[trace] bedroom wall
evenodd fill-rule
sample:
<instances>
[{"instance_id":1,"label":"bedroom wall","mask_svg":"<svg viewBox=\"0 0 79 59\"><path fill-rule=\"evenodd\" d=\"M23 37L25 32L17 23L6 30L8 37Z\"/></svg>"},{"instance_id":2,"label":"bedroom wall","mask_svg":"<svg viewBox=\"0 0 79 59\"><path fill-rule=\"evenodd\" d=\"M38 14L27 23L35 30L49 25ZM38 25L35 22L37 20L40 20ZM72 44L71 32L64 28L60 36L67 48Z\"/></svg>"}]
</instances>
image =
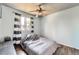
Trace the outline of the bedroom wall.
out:
<instances>
[{"instance_id":1,"label":"bedroom wall","mask_svg":"<svg viewBox=\"0 0 79 59\"><path fill-rule=\"evenodd\" d=\"M13 12L16 12L22 14L22 15L27 17L31 17L33 16L27 13L24 13L20 11L6 6L2 5L2 18L0 18L0 41L3 40L4 37L7 36L11 36L9 37L13 38L14 24L14 20L15 16ZM34 27L35 33L39 33L37 34L41 33L39 31L39 19L37 18L35 18L34 25L35 29ZM23 33L25 33L24 31L22 34L23 37Z\"/></svg>"},{"instance_id":2,"label":"bedroom wall","mask_svg":"<svg viewBox=\"0 0 79 59\"><path fill-rule=\"evenodd\" d=\"M1 28L1 21L2 19L0 17L0 41L2 36L1 33L2 35Z\"/></svg>"},{"instance_id":3,"label":"bedroom wall","mask_svg":"<svg viewBox=\"0 0 79 59\"><path fill-rule=\"evenodd\" d=\"M2 30L1 21L2 21L1 14L1 3L0 5L0 42L2 38L1 37L2 37L2 33L1 28Z\"/></svg>"},{"instance_id":4,"label":"bedroom wall","mask_svg":"<svg viewBox=\"0 0 79 59\"><path fill-rule=\"evenodd\" d=\"M54 40L58 43L68 46L79 49L79 6L78 6L68 9L58 12L52 14L44 17L40 18L41 22L41 35L47 37L49 39Z\"/></svg>"},{"instance_id":5,"label":"bedroom wall","mask_svg":"<svg viewBox=\"0 0 79 59\"><path fill-rule=\"evenodd\" d=\"M34 21L34 29L35 33L40 35L40 19L39 18L35 18Z\"/></svg>"},{"instance_id":6,"label":"bedroom wall","mask_svg":"<svg viewBox=\"0 0 79 59\"><path fill-rule=\"evenodd\" d=\"M2 35L1 33L2 37L3 38L6 36L10 36L12 39L13 32L14 20L14 16L11 8L3 6L2 7L2 16L1 27L2 31L1 29Z\"/></svg>"}]
</instances>

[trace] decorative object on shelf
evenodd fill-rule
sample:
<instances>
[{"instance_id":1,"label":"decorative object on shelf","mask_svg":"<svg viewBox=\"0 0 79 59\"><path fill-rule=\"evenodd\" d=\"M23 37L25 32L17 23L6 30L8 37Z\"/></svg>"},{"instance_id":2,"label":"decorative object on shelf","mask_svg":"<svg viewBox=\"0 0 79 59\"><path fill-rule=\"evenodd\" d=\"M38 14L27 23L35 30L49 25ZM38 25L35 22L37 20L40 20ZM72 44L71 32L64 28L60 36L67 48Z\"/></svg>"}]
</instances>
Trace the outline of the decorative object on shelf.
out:
<instances>
[{"instance_id":1,"label":"decorative object on shelf","mask_svg":"<svg viewBox=\"0 0 79 59\"><path fill-rule=\"evenodd\" d=\"M21 34L21 31L14 31L14 34Z\"/></svg>"},{"instance_id":2,"label":"decorative object on shelf","mask_svg":"<svg viewBox=\"0 0 79 59\"><path fill-rule=\"evenodd\" d=\"M31 17L31 29L32 27L31 33L34 33L34 29L33 31L34 27L34 20L33 19L35 18Z\"/></svg>"},{"instance_id":3,"label":"decorative object on shelf","mask_svg":"<svg viewBox=\"0 0 79 59\"><path fill-rule=\"evenodd\" d=\"M15 12L15 15L20 16L22 15L20 14Z\"/></svg>"},{"instance_id":4,"label":"decorative object on shelf","mask_svg":"<svg viewBox=\"0 0 79 59\"><path fill-rule=\"evenodd\" d=\"M16 24L14 24L15 29L16 28L19 28L22 27Z\"/></svg>"},{"instance_id":5,"label":"decorative object on shelf","mask_svg":"<svg viewBox=\"0 0 79 59\"><path fill-rule=\"evenodd\" d=\"M34 24L33 20L32 22L31 20L31 24Z\"/></svg>"},{"instance_id":6,"label":"decorative object on shelf","mask_svg":"<svg viewBox=\"0 0 79 59\"><path fill-rule=\"evenodd\" d=\"M19 21L21 21L17 18L13 19L18 22Z\"/></svg>"},{"instance_id":7,"label":"decorative object on shelf","mask_svg":"<svg viewBox=\"0 0 79 59\"><path fill-rule=\"evenodd\" d=\"M13 37L13 40L17 41L22 39L20 38L22 37Z\"/></svg>"},{"instance_id":8,"label":"decorative object on shelf","mask_svg":"<svg viewBox=\"0 0 79 59\"><path fill-rule=\"evenodd\" d=\"M31 33L34 33L34 30L31 30Z\"/></svg>"},{"instance_id":9,"label":"decorative object on shelf","mask_svg":"<svg viewBox=\"0 0 79 59\"><path fill-rule=\"evenodd\" d=\"M34 26L30 26L33 28L34 28Z\"/></svg>"},{"instance_id":10,"label":"decorative object on shelf","mask_svg":"<svg viewBox=\"0 0 79 59\"><path fill-rule=\"evenodd\" d=\"M31 17L29 18L33 19L35 18Z\"/></svg>"}]
</instances>

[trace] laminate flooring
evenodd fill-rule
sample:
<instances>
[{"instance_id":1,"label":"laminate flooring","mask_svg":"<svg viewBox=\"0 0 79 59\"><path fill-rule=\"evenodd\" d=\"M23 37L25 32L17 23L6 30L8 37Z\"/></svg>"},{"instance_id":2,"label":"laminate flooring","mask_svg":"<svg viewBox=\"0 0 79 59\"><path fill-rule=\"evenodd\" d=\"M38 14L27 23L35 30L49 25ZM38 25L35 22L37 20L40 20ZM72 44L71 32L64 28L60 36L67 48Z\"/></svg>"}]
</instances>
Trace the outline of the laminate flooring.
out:
<instances>
[{"instance_id":1,"label":"laminate flooring","mask_svg":"<svg viewBox=\"0 0 79 59\"><path fill-rule=\"evenodd\" d=\"M16 52L17 55L27 55L23 49L22 49L20 45L14 45Z\"/></svg>"},{"instance_id":2,"label":"laminate flooring","mask_svg":"<svg viewBox=\"0 0 79 59\"><path fill-rule=\"evenodd\" d=\"M58 48L54 54L55 55L79 55L79 50L74 48L68 47L69 46L60 45L62 46Z\"/></svg>"}]
</instances>

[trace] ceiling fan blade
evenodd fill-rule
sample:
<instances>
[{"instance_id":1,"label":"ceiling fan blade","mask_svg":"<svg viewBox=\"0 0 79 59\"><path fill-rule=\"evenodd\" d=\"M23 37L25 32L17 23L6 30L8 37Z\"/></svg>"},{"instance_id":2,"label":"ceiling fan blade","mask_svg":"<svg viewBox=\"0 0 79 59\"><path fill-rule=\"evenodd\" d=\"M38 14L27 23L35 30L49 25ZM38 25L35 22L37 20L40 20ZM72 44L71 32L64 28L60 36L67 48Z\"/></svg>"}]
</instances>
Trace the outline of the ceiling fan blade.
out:
<instances>
[{"instance_id":1,"label":"ceiling fan blade","mask_svg":"<svg viewBox=\"0 0 79 59\"><path fill-rule=\"evenodd\" d=\"M37 10L32 10L34 11L28 11L31 12L37 12Z\"/></svg>"},{"instance_id":2,"label":"ceiling fan blade","mask_svg":"<svg viewBox=\"0 0 79 59\"><path fill-rule=\"evenodd\" d=\"M32 12L39 12L39 9L35 9L37 10L29 11Z\"/></svg>"},{"instance_id":3,"label":"ceiling fan blade","mask_svg":"<svg viewBox=\"0 0 79 59\"><path fill-rule=\"evenodd\" d=\"M46 10L41 10L44 11L48 11Z\"/></svg>"},{"instance_id":4,"label":"ceiling fan blade","mask_svg":"<svg viewBox=\"0 0 79 59\"><path fill-rule=\"evenodd\" d=\"M45 5L47 3L40 3L39 6Z\"/></svg>"},{"instance_id":5,"label":"ceiling fan blade","mask_svg":"<svg viewBox=\"0 0 79 59\"><path fill-rule=\"evenodd\" d=\"M37 5L39 8L39 9L43 7L42 6L46 4L47 3L41 3Z\"/></svg>"},{"instance_id":6,"label":"ceiling fan blade","mask_svg":"<svg viewBox=\"0 0 79 59\"><path fill-rule=\"evenodd\" d=\"M32 11L28 11L31 12L36 12L38 10L34 10Z\"/></svg>"}]
</instances>

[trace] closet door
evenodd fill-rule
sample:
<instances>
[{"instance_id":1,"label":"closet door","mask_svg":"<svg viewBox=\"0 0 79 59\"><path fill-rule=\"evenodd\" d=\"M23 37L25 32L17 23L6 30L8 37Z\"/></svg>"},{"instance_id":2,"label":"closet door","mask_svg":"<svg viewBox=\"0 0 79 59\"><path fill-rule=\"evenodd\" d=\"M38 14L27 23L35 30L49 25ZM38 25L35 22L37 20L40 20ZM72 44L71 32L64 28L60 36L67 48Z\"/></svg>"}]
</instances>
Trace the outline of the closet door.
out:
<instances>
[{"instance_id":1,"label":"closet door","mask_svg":"<svg viewBox=\"0 0 79 59\"><path fill-rule=\"evenodd\" d=\"M14 24L14 20L13 9L10 8L6 6L2 6L2 19L1 17L2 21L1 20L2 25L1 23L2 29L1 27L2 31L2 37L4 38L6 36L10 36L12 39L13 34Z\"/></svg>"},{"instance_id":2,"label":"closet door","mask_svg":"<svg viewBox=\"0 0 79 59\"><path fill-rule=\"evenodd\" d=\"M1 3L0 6L0 37L1 35L1 13L2 15L1 8Z\"/></svg>"},{"instance_id":3,"label":"closet door","mask_svg":"<svg viewBox=\"0 0 79 59\"><path fill-rule=\"evenodd\" d=\"M2 16L2 8L0 3L0 19Z\"/></svg>"}]
</instances>

